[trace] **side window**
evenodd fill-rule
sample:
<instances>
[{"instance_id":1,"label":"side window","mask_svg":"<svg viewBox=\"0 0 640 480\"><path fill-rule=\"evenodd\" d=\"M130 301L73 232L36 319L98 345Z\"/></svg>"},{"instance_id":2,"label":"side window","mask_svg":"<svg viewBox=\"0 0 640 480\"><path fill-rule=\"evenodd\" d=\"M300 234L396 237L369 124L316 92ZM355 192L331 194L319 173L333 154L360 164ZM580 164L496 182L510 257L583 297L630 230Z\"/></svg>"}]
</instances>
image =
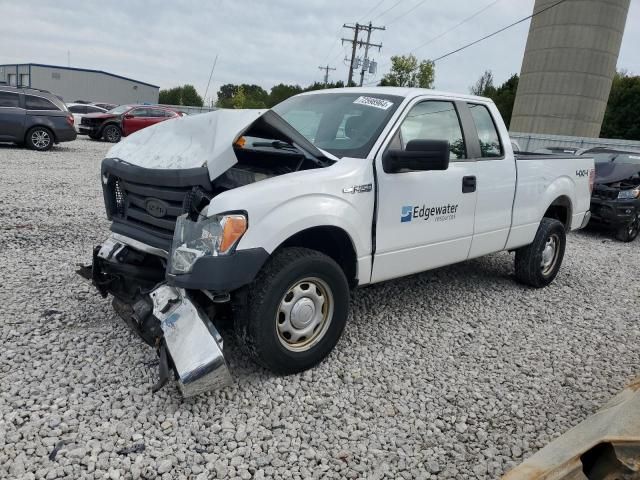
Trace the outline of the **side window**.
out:
<instances>
[{"instance_id":1,"label":"side window","mask_svg":"<svg viewBox=\"0 0 640 480\"><path fill-rule=\"evenodd\" d=\"M87 113L103 113L104 111L104 110L98 107L92 106L86 106Z\"/></svg>"},{"instance_id":2,"label":"side window","mask_svg":"<svg viewBox=\"0 0 640 480\"><path fill-rule=\"evenodd\" d=\"M164 113L164 117L171 118L172 118L178 115L174 112L167 110L165 110Z\"/></svg>"},{"instance_id":3,"label":"side window","mask_svg":"<svg viewBox=\"0 0 640 480\"><path fill-rule=\"evenodd\" d=\"M71 113L79 114L83 114L87 113L87 107L83 105L75 105L68 107L68 108Z\"/></svg>"},{"instance_id":4,"label":"side window","mask_svg":"<svg viewBox=\"0 0 640 480\"><path fill-rule=\"evenodd\" d=\"M475 124L479 139L482 158L502 157L504 153L496 127L492 117L488 109L485 105L475 104L468 104L470 110Z\"/></svg>"},{"instance_id":5,"label":"side window","mask_svg":"<svg viewBox=\"0 0 640 480\"><path fill-rule=\"evenodd\" d=\"M0 91L0 107L11 107L15 108L19 107L19 95L15 93L11 92Z\"/></svg>"},{"instance_id":6,"label":"side window","mask_svg":"<svg viewBox=\"0 0 640 480\"><path fill-rule=\"evenodd\" d=\"M149 110L145 108L137 108L139 109L135 109L128 113L135 117L149 117Z\"/></svg>"},{"instance_id":7,"label":"side window","mask_svg":"<svg viewBox=\"0 0 640 480\"><path fill-rule=\"evenodd\" d=\"M28 110L52 110L57 111L60 109L48 100L43 98L29 95L25 95L25 108Z\"/></svg>"},{"instance_id":8,"label":"side window","mask_svg":"<svg viewBox=\"0 0 640 480\"><path fill-rule=\"evenodd\" d=\"M466 159L466 149L459 118L453 102L444 101L425 101L414 106L403 122L400 128L400 143L404 149L410 140L448 140L451 160ZM396 142L395 138L392 143Z\"/></svg>"}]
</instances>

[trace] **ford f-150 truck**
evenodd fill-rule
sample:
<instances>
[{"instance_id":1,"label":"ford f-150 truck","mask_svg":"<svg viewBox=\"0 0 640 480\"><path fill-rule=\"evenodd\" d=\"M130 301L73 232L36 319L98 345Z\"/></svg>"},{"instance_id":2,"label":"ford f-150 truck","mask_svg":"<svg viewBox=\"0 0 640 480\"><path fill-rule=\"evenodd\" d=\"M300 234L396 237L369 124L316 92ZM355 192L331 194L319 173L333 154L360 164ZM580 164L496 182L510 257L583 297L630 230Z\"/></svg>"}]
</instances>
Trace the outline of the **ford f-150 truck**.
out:
<instances>
[{"instance_id":1,"label":"ford f-150 truck","mask_svg":"<svg viewBox=\"0 0 640 480\"><path fill-rule=\"evenodd\" d=\"M159 351L160 379L153 389L161 388L173 370L183 395L188 396L228 383L231 379L222 352L222 339L214 324L220 314L231 314L238 341L252 358L275 373L288 374L303 371L323 360L335 347L348 320L350 289L404 276L504 250L515 252L515 278L532 287L544 287L554 280L563 260L566 232L583 227L588 221L594 162L586 157L514 154L506 127L491 99L426 90L384 87L325 90L294 96L270 110L222 110L162 123L137 133L112 148L102 163L101 180L112 235L94 249L93 264L78 271L92 281L103 296L112 295L115 310L134 331Z\"/></svg>"}]
</instances>

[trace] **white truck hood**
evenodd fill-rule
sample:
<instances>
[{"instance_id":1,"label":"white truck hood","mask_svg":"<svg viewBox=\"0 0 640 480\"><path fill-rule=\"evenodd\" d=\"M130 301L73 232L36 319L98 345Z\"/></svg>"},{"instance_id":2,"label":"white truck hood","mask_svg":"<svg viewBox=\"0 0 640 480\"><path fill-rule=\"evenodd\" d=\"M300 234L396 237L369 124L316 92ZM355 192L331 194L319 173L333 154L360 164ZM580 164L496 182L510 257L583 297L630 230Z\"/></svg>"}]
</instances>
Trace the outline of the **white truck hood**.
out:
<instances>
[{"instance_id":1,"label":"white truck hood","mask_svg":"<svg viewBox=\"0 0 640 480\"><path fill-rule=\"evenodd\" d=\"M269 110L233 110L221 109L209 113L183 117L163 122L139 131L112 147L107 154L107 158L116 158L131 164L150 169L187 169L208 166L210 180L216 178L238 162L233 150L233 143L251 124Z\"/></svg>"}]
</instances>

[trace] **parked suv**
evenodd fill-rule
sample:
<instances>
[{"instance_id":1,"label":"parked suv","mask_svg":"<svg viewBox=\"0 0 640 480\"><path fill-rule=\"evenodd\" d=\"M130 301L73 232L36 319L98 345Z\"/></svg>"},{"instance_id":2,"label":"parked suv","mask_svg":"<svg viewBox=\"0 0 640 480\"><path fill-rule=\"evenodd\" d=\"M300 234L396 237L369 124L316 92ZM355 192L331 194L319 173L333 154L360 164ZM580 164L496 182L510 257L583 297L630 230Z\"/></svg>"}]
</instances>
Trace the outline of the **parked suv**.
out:
<instances>
[{"instance_id":1,"label":"parked suv","mask_svg":"<svg viewBox=\"0 0 640 480\"><path fill-rule=\"evenodd\" d=\"M183 115L181 112L165 107L146 105L121 105L105 113L88 114L82 118L79 129L79 133L89 135L89 137L96 140L102 138L107 141L112 143L116 143L120 141L121 137L129 135L144 128L172 118L177 118Z\"/></svg>"},{"instance_id":2,"label":"parked suv","mask_svg":"<svg viewBox=\"0 0 640 480\"><path fill-rule=\"evenodd\" d=\"M58 97L46 91L41 90L0 85L0 142L10 142L27 145L31 149L42 151L49 150L56 143L75 140L74 118L65 105Z\"/></svg>"}]
</instances>

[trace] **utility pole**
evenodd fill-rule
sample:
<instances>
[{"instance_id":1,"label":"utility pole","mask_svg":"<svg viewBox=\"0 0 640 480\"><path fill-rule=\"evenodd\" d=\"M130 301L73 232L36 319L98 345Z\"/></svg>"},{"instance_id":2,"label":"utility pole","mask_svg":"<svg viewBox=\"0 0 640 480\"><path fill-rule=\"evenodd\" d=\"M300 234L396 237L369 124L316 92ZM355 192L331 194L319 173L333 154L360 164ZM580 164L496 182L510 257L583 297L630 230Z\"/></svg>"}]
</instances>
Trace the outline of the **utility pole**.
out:
<instances>
[{"instance_id":1,"label":"utility pole","mask_svg":"<svg viewBox=\"0 0 640 480\"><path fill-rule=\"evenodd\" d=\"M352 48L347 87L353 83L353 76L354 68L358 68L360 65L355 65L357 48L365 47L365 53L362 64L362 69L361 73L360 86L362 86L366 69L368 66L368 53L369 47L374 47L380 49L382 48L382 44L375 44L370 42L371 38L371 34L373 30L385 30L385 26L373 26L371 22L367 25L362 25L358 23L351 25L344 24L342 27L355 30L353 40L342 38L342 43L348 42L352 44ZM358 38L359 32L367 30L367 40L363 41Z\"/></svg>"},{"instance_id":2,"label":"utility pole","mask_svg":"<svg viewBox=\"0 0 640 480\"><path fill-rule=\"evenodd\" d=\"M332 67L331 67L327 64L326 66L319 66L318 68L325 71L324 77L324 81L325 87L328 83L329 75L329 70L334 71L337 69Z\"/></svg>"},{"instance_id":3,"label":"utility pole","mask_svg":"<svg viewBox=\"0 0 640 480\"><path fill-rule=\"evenodd\" d=\"M355 57L356 50L358 42L358 37L360 26L357 22L354 26L344 24L343 28L354 29L354 36L353 40L347 39L342 38L342 45L345 42L352 42L352 50L349 71L347 85L347 87L351 86L353 78L353 73Z\"/></svg>"},{"instance_id":4,"label":"utility pole","mask_svg":"<svg viewBox=\"0 0 640 480\"><path fill-rule=\"evenodd\" d=\"M385 26L379 27L374 27L370 21L369 24L370 25L362 27L362 28L367 30L367 40L365 44L365 51L361 73L360 78L360 86L363 86L364 76L369 66L368 51L370 46L377 47L379 52L383 44L371 44L370 41L372 30L385 30Z\"/></svg>"}]
</instances>

